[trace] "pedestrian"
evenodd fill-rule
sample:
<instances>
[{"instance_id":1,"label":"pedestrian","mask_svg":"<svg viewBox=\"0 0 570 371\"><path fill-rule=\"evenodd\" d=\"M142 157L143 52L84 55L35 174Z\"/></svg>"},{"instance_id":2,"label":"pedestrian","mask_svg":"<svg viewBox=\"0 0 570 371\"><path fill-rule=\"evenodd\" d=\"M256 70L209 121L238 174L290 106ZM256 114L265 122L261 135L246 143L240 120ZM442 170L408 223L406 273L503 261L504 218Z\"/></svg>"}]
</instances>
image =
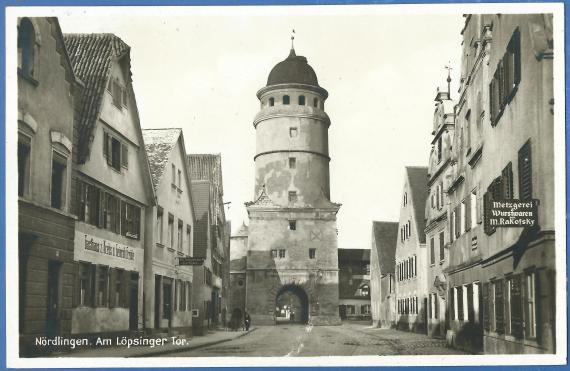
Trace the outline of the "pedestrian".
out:
<instances>
[{"instance_id":1,"label":"pedestrian","mask_svg":"<svg viewBox=\"0 0 570 371\"><path fill-rule=\"evenodd\" d=\"M245 326L245 330L248 331L249 331L250 326L251 322L251 320L250 316L248 312L245 312L244 320Z\"/></svg>"}]
</instances>

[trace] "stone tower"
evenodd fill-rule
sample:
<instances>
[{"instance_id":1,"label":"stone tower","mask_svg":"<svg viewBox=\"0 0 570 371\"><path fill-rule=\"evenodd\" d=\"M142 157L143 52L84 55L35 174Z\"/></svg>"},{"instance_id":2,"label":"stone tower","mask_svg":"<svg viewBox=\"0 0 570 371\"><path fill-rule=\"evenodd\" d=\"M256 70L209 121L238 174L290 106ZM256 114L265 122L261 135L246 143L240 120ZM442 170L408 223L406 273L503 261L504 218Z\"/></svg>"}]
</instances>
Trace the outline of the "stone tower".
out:
<instances>
[{"instance_id":1,"label":"stone tower","mask_svg":"<svg viewBox=\"0 0 570 371\"><path fill-rule=\"evenodd\" d=\"M340 324L338 308L338 263L336 215L341 205L330 201L328 134L330 120L323 108L329 93L318 84L317 76L305 57L297 56L293 47L288 57L273 68L269 75L266 86L256 92L262 107L253 122L256 131L255 178L254 201L246 203L250 221L248 241L246 276L246 307L255 324L268 324L289 321L317 324Z\"/></svg>"}]
</instances>

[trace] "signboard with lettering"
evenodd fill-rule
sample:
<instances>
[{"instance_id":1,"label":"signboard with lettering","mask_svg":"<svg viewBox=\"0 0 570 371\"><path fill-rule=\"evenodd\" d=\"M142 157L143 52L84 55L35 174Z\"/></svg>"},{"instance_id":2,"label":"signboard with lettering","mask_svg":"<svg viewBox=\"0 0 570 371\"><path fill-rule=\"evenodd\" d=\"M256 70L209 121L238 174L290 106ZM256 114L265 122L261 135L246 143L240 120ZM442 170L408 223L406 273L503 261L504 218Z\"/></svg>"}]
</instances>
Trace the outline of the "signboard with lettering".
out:
<instances>
[{"instance_id":1,"label":"signboard with lettering","mask_svg":"<svg viewBox=\"0 0 570 371\"><path fill-rule=\"evenodd\" d=\"M203 265L205 258L201 257L196 257L186 256L184 257L178 257L178 265L181 266L199 266Z\"/></svg>"},{"instance_id":2,"label":"signboard with lettering","mask_svg":"<svg viewBox=\"0 0 570 371\"><path fill-rule=\"evenodd\" d=\"M138 270L142 268L142 249L131 246L121 243L95 236L76 230L75 237L74 259L79 260L88 261L97 264L101 264L133 270Z\"/></svg>"},{"instance_id":3,"label":"signboard with lettering","mask_svg":"<svg viewBox=\"0 0 570 371\"><path fill-rule=\"evenodd\" d=\"M491 227L533 227L537 225L538 215L537 200L504 200L494 201L494 200L490 202L489 218L488 222Z\"/></svg>"}]
</instances>

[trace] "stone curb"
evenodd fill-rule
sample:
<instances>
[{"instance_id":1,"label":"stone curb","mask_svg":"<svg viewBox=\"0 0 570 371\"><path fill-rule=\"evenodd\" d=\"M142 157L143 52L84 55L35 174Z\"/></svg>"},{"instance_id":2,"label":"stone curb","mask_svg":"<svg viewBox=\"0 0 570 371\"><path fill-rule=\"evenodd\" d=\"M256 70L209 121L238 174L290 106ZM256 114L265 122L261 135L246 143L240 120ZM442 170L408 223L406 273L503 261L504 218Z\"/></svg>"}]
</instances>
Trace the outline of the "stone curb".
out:
<instances>
[{"instance_id":1,"label":"stone curb","mask_svg":"<svg viewBox=\"0 0 570 371\"><path fill-rule=\"evenodd\" d=\"M160 355L171 354L175 353L184 352L222 343L231 341L240 338L249 334L258 328L253 328L248 331L233 338L224 339L208 342L202 343L204 344L183 346L165 350L146 352L142 354L138 354L130 356L127 356L127 358L134 358L151 357Z\"/></svg>"}]
</instances>

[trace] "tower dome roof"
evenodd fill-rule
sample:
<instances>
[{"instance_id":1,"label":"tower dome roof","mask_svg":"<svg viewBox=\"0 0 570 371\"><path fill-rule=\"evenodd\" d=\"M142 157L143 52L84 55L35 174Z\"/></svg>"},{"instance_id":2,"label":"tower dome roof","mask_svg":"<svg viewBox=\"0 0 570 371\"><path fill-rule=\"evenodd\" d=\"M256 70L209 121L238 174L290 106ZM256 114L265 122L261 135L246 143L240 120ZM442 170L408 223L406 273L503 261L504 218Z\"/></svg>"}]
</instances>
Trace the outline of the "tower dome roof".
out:
<instances>
[{"instance_id":1,"label":"tower dome roof","mask_svg":"<svg viewBox=\"0 0 570 371\"><path fill-rule=\"evenodd\" d=\"M267 86L290 83L304 84L318 86L318 80L315 72L311 66L307 63L307 59L305 57L296 55L294 49L292 48L288 57L273 67L268 77Z\"/></svg>"}]
</instances>

